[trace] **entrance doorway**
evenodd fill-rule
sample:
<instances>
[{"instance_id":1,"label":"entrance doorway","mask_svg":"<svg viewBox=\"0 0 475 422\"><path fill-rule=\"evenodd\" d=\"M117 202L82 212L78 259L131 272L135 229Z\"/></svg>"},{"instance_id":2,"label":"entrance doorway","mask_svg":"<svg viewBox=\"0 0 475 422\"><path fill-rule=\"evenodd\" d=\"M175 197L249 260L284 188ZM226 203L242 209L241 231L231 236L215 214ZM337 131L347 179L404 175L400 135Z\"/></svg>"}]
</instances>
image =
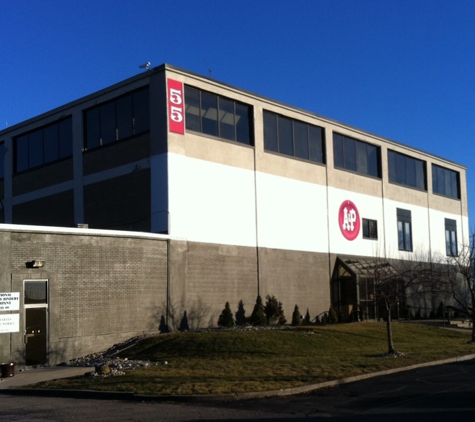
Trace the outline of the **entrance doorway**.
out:
<instances>
[{"instance_id":1,"label":"entrance doorway","mask_svg":"<svg viewBox=\"0 0 475 422\"><path fill-rule=\"evenodd\" d=\"M48 280L24 280L24 287L25 337L25 363L27 366L38 365L43 365L47 364L48 343Z\"/></svg>"}]
</instances>

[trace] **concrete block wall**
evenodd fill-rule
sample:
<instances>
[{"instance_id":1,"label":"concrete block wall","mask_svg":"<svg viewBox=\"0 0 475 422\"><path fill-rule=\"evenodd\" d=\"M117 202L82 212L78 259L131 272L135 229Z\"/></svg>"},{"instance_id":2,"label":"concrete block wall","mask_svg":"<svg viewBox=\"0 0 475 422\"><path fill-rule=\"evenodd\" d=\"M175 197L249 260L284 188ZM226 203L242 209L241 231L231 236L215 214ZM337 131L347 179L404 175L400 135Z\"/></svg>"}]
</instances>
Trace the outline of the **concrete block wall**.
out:
<instances>
[{"instance_id":1,"label":"concrete block wall","mask_svg":"<svg viewBox=\"0 0 475 422\"><path fill-rule=\"evenodd\" d=\"M167 283L167 241L160 239L144 239L131 237L103 236L97 235L18 232L14 233L1 233L1 249L9 251L9 264L4 257L1 261L10 271L2 273L1 291L20 292L21 303L24 299L23 280L46 279L49 285L49 364L53 365L69 359L105 349L116 343L141 334L158 332L160 305L166 301ZM20 333L1 334L3 346L10 336L11 346L0 347L0 359L14 360L20 363L24 360L24 306L20 307ZM27 269L25 263L34 259L45 260L44 268Z\"/></svg>"},{"instance_id":2,"label":"concrete block wall","mask_svg":"<svg viewBox=\"0 0 475 422\"><path fill-rule=\"evenodd\" d=\"M298 305L301 314L305 315L307 308L312 319L323 312L328 310L330 306L330 277L329 254L275 249L268 249L260 248L259 253L260 273L260 294L265 302L266 295L274 295L283 305L286 318L290 324L294 306Z\"/></svg>"},{"instance_id":3,"label":"concrete block wall","mask_svg":"<svg viewBox=\"0 0 475 422\"><path fill-rule=\"evenodd\" d=\"M216 326L218 318L226 302L229 301L232 311L236 312L239 299L244 301L248 317L252 311L258 291L256 249L252 248L171 240L170 269L170 309L174 314L171 319L172 324L174 315L178 325L185 309L187 313L190 327L197 327Z\"/></svg>"},{"instance_id":4,"label":"concrete block wall","mask_svg":"<svg viewBox=\"0 0 475 422\"><path fill-rule=\"evenodd\" d=\"M296 303L303 314L308 308L312 318L330 308L329 258L327 254L260 248L244 247L172 240L170 260L170 309L173 314L171 320L178 324L186 309L190 326L217 326L217 320L226 302L229 301L232 311L236 312L239 300L243 300L247 316L251 315L258 293L265 302L266 295L274 295L283 304L286 317L289 322Z\"/></svg>"}]
</instances>

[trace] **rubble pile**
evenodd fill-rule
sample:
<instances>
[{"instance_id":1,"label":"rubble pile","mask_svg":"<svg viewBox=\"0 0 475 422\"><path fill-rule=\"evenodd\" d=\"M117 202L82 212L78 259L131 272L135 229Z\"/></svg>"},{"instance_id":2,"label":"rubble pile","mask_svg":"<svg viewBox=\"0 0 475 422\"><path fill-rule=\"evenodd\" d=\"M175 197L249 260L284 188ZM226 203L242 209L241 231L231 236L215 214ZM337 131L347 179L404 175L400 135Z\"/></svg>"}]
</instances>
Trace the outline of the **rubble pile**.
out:
<instances>
[{"instance_id":1,"label":"rubble pile","mask_svg":"<svg viewBox=\"0 0 475 422\"><path fill-rule=\"evenodd\" d=\"M134 345L144 337L136 337L123 343L117 344L108 349L107 351L94 353L78 358L70 360L62 364L63 366L78 367L94 367L95 371L87 372L84 376L91 377L104 377L124 375L126 370L134 370L139 367L145 367L159 365L159 362L152 362L148 360L130 360L126 358L115 357L116 354Z\"/></svg>"}]
</instances>

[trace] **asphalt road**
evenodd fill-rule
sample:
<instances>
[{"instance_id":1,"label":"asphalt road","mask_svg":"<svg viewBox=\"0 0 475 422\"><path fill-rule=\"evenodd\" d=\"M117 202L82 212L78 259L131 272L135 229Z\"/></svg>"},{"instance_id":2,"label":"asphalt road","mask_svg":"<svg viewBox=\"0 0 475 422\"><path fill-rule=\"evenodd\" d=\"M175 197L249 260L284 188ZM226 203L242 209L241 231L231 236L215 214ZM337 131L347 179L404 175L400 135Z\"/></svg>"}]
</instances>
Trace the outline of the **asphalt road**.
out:
<instances>
[{"instance_id":1,"label":"asphalt road","mask_svg":"<svg viewBox=\"0 0 475 422\"><path fill-rule=\"evenodd\" d=\"M297 396L250 400L235 402L207 402L192 404L117 401L113 400L96 400L0 395L0 420L16 421L163 421L276 420L282 421L299 419L314 420L329 419L351 421L380 422L405 421L403 422L473 421L475 417L475 360L458 363L422 368L315 391L311 393Z\"/></svg>"}]
</instances>

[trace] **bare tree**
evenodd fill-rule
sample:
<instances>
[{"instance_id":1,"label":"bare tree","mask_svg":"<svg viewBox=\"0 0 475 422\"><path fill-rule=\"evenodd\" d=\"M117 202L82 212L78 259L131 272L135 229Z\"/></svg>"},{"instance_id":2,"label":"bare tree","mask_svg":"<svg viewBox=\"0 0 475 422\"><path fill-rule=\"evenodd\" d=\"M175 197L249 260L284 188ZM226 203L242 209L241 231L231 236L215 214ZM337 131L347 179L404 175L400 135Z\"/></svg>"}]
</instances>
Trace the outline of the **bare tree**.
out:
<instances>
[{"instance_id":1,"label":"bare tree","mask_svg":"<svg viewBox=\"0 0 475 422\"><path fill-rule=\"evenodd\" d=\"M401 307L405 308L407 303L417 297L433 294L435 290L435 284L438 279L436 274L435 265L426 258L417 257L413 260L388 260L380 259L368 261L364 266L364 270L367 279L371 285L370 287L373 292L375 303L379 309L384 309L385 313L387 338L388 354L393 355L400 354L394 347L392 324L392 319L394 314L398 315Z\"/></svg>"},{"instance_id":2,"label":"bare tree","mask_svg":"<svg viewBox=\"0 0 475 422\"><path fill-rule=\"evenodd\" d=\"M471 343L475 343L475 288L475 245L472 241L472 245L462 246L458 252L452 256L447 258L447 262L445 276L442 285L446 292L450 294L453 299L456 308L471 319L472 325Z\"/></svg>"}]
</instances>

